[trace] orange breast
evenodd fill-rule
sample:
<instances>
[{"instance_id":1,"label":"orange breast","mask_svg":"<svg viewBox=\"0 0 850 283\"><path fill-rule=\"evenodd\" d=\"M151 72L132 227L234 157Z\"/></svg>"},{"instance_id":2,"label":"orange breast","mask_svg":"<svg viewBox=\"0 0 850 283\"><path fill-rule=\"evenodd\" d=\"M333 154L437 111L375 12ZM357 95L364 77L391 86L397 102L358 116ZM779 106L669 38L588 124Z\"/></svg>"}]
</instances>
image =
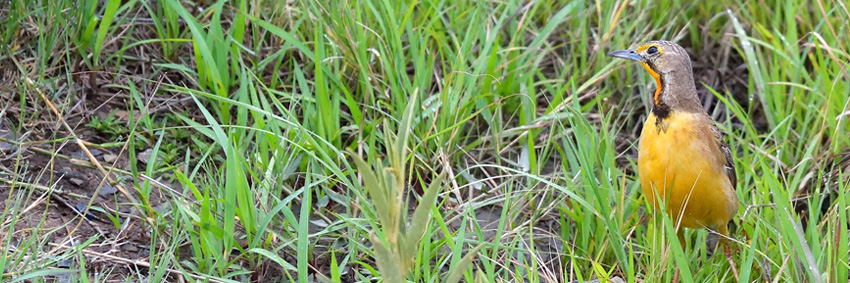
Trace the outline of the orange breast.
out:
<instances>
[{"instance_id":1,"label":"orange breast","mask_svg":"<svg viewBox=\"0 0 850 283\"><path fill-rule=\"evenodd\" d=\"M638 163L639 177L643 192L650 205L657 209L661 203L666 204L668 213L673 217L674 222L681 217L680 226L689 228L718 227L727 223L734 215L738 208L737 196L734 188L724 171L725 157L710 130L711 119L698 114L671 112L669 116L662 121L662 125L658 127L655 115L650 115L644 125L640 139Z\"/></svg>"}]
</instances>

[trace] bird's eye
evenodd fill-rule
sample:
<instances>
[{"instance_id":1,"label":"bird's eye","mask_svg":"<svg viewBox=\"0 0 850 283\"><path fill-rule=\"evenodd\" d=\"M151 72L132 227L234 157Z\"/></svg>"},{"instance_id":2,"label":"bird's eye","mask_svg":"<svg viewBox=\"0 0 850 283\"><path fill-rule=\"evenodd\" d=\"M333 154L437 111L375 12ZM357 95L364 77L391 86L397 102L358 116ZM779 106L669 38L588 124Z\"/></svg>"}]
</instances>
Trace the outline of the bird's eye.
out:
<instances>
[{"instance_id":1,"label":"bird's eye","mask_svg":"<svg viewBox=\"0 0 850 283\"><path fill-rule=\"evenodd\" d=\"M651 46L651 47L647 49L647 54L654 54L658 52L658 50L656 46Z\"/></svg>"}]
</instances>

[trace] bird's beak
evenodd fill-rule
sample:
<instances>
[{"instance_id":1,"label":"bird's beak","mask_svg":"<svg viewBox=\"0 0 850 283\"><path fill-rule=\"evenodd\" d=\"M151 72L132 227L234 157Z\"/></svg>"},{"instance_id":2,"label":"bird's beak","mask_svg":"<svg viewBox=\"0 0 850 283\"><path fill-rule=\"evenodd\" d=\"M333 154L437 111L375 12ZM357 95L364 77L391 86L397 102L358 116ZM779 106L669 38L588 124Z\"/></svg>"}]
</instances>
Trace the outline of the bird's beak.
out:
<instances>
[{"instance_id":1,"label":"bird's beak","mask_svg":"<svg viewBox=\"0 0 850 283\"><path fill-rule=\"evenodd\" d=\"M644 61L644 58L638 54L631 50L621 50L617 51L614 51L607 54L608 56L625 59L635 61Z\"/></svg>"}]
</instances>

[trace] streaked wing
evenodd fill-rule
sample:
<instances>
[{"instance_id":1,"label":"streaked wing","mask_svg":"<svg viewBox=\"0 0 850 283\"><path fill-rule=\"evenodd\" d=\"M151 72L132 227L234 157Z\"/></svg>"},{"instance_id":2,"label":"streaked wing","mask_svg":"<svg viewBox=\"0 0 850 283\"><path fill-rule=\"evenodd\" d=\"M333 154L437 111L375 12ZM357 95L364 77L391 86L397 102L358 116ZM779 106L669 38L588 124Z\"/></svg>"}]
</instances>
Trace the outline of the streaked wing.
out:
<instances>
[{"instance_id":1,"label":"streaked wing","mask_svg":"<svg viewBox=\"0 0 850 283\"><path fill-rule=\"evenodd\" d=\"M723 132L719 130L716 126L712 126L711 129L715 136L717 142L720 146L723 153L725 157L724 169L726 174L730 181L733 187L737 189L737 178L734 161L731 153L731 149L729 145L724 141L724 136Z\"/></svg>"}]
</instances>

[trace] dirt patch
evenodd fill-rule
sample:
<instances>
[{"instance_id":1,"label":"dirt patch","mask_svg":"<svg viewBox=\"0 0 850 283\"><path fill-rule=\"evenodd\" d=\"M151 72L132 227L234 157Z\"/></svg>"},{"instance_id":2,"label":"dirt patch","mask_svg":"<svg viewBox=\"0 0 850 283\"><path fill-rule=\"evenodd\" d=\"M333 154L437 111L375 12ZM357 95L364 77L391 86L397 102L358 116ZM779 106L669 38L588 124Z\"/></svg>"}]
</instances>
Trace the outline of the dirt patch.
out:
<instances>
[{"instance_id":1,"label":"dirt patch","mask_svg":"<svg viewBox=\"0 0 850 283\"><path fill-rule=\"evenodd\" d=\"M14 120L3 117L0 133L7 142L0 149L0 169L2 173L0 187L0 211L21 210L13 228L4 225L4 232L0 234L0 240L5 241L9 236L14 246L34 237L39 239L40 248L46 254L60 252L67 248L82 248L82 244L89 240L95 239L85 246L86 251L124 259L145 261L149 254L151 230L138 216L131 216L130 201L116 188L120 185L138 200L137 181L128 175L112 173L113 178L120 180L116 183L103 182L104 176L99 169L94 167L83 150L69 138L62 138L70 135L61 131L44 131L50 127L48 122L32 128L23 134L7 126ZM130 169L126 153L120 155L117 149L88 148L94 158L109 170L123 170ZM104 257L91 256L86 263L87 268L118 271L115 262ZM149 199L153 207L166 205L165 199L154 190ZM79 263L60 261L54 267L63 268L76 268ZM85 217L81 217L90 201L91 205ZM3 219L8 225L14 219ZM31 145L18 146L28 141ZM79 131L86 134L94 134L89 131Z\"/></svg>"}]
</instances>

